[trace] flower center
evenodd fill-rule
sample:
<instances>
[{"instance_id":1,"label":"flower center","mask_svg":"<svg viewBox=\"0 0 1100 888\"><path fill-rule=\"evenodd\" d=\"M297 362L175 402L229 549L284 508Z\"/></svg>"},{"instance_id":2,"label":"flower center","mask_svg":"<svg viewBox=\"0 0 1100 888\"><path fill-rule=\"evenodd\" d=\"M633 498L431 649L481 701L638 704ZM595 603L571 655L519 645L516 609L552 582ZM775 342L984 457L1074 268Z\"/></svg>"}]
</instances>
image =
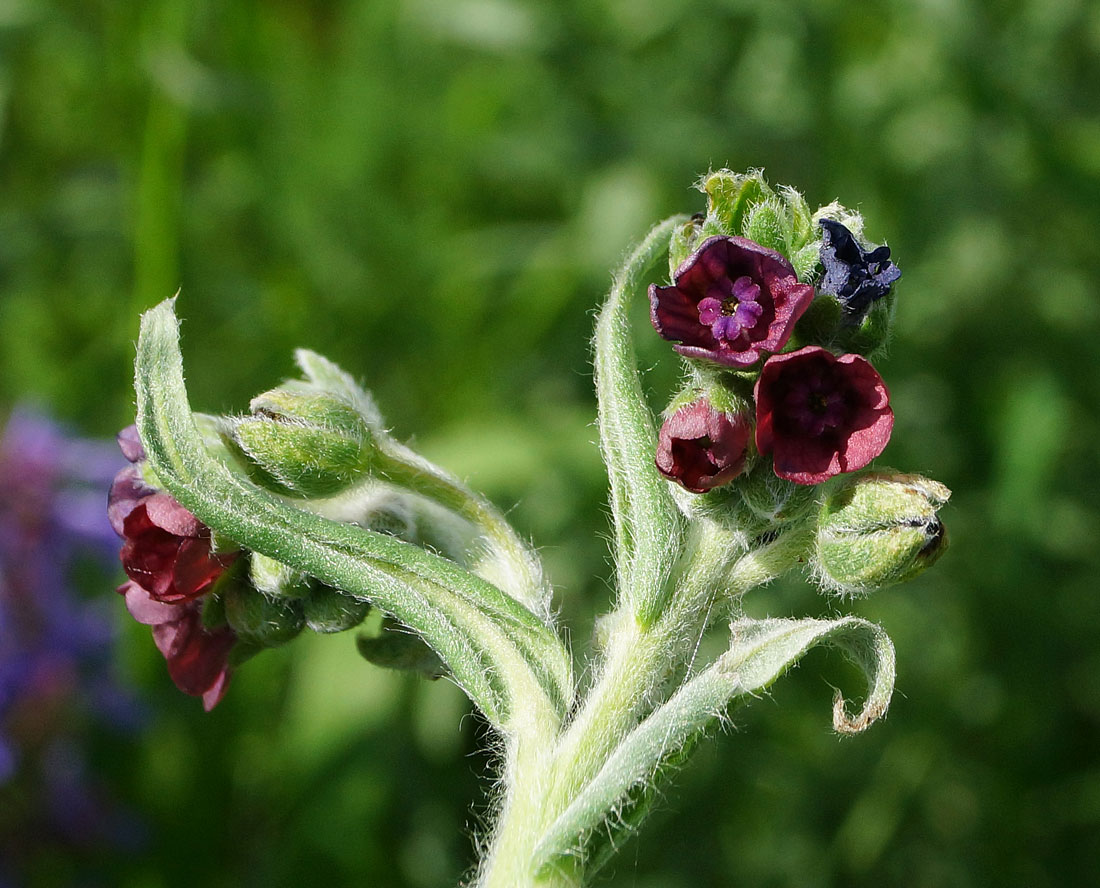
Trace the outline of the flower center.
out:
<instances>
[{"instance_id":1,"label":"flower center","mask_svg":"<svg viewBox=\"0 0 1100 888\"><path fill-rule=\"evenodd\" d=\"M705 297L698 303L699 321L709 327L716 340L728 342L738 338L742 332L753 329L763 313L763 307L758 300L761 288L747 276L742 276L734 280L722 278L712 284Z\"/></svg>"},{"instance_id":2,"label":"flower center","mask_svg":"<svg viewBox=\"0 0 1100 888\"><path fill-rule=\"evenodd\" d=\"M844 394L827 380L819 378L800 382L792 386L784 399L784 412L801 433L814 437L822 435L826 430L838 428L844 424L848 412Z\"/></svg>"}]
</instances>

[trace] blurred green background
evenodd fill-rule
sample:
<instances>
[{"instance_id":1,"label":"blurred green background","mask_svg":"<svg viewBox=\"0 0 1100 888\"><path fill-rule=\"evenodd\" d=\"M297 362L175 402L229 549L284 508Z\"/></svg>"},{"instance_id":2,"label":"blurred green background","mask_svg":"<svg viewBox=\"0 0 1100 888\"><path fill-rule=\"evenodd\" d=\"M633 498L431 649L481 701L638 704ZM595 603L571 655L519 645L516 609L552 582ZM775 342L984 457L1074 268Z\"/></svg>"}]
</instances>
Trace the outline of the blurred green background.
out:
<instances>
[{"instance_id":1,"label":"blurred green background","mask_svg":"<svg viewBox=\"0 0 1100 888\"><path fill-rule=\"evenodd\" d=\"M931 573L849 609L885 625L898 645L899 689L888 719L860 738L840 741L829 730L831 684L852 685L839 660L815 653L698 754L600 883L615 886L1055 886L1091 884L1100 858L1100 483L1097 468L1100 307L1100 4L1086 0L711 0L233 0L0 0L0 416L17 403L39 404L87 436L109 436L132 418L130 368L139 312L181 288L185 359L194 406L228 412L291 371L294 346L317 349L368 381L396 432L488 493L543 549L576 650L585 651L591 616L607 600L606 489L597 450L589 360L591 316L624 250L660 217L703 208L691 185L707 168L764 166L771 181L799 186L814 206L837 198L864 211L869 238L889 243L903 272L893 355L879 367L892 390L898 426L881 463L931 475L955 490L945 516L954 546ZM120 667L149 706L140 735L83 734L101 788L143 826L129 845L73 845L38 836L19 862L27 886L454 886L471 862L491 769L484 729L452 686L383 673L358 660L351 635L304 639L247 664L212 715L173 689L145 629L129 622L119 601ZM765 591L748 605L755 614L835 613L844 608L790 582ZM659 398L676 371L664 344L646 339L640 350Z\"/></svg>"}]
</instances>

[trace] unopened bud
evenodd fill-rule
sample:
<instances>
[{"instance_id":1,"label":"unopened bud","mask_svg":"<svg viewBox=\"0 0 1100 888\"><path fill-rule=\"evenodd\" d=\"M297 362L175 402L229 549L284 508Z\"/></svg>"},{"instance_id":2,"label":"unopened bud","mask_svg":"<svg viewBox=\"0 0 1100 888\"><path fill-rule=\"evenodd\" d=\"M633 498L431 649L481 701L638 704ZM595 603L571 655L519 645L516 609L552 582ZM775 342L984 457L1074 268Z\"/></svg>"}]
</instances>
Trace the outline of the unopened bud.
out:
<instances>
[{"instance_id":1,"label":"unopened bud","mask_svg":"<svg viewBox=\"0 0 1100 888\"><path fill-rule=\"evenodd\" d=\"M806 515L814 503L817 492L813 486L797 484L776 476L769 466L763 465L740 481L738 487L743 503L756 521L767 527L780 527Z\"/></svg>"},{"instance_id":2,"label":"unopened bud","mask_svg":"<svg viewBox=\"0 0 1100 888\"><path fill-rule=\"evenodd\" d=\"M253 552L250 557L249 577L253 587L274 598L301 599L309 594L308 578L304 573L279 561Z\"/></svg>"},{"instance_id":3,"label":"unopened bud","mask_svg":"<svg viewBox=\"0 0 1100 888\"><path fill-rule=\"evenodd\" d=\"M315 584L308 598L303 601L304 617L308 628L314 632L322 634L336 633L353 628L363 622L370 610L370 603L355 598L329 586Z\"/></svg>"},{"instance_id":4,"label":"unopened bud","mask_svg":"<svg viewBox=\"0 0 1100 888\"><path fill-rule=\"evenodd\" d=\"M756 170L741 174L724 169L709 173L702 180L699 187L708 195L708 221L716 224L719 230L713 233L728 235L742 235L745 216L750 208L775 194L765 180L761 171Z\"/></svg>"},{"instance_id":5,"label":"unopened bud","mask_svg":"<svg viewBox=\"0 0 1100 888\"><path fill-rule=\"evenodd\" d=\"M915 577L938 559L947 546L947 535L937 513L950 497L950 491L944 485L917 475L882 472L870 472L854 478L828 498L822 509L814 549L814 571L816 579L824 590L844 595L859 596Z\"/></svg>"},{"instance_id":6,"label":"unopened bud","mask_svg":"<svg viewBox=\"0 0 1100 888\"><path fill-rule=\"evenodd\" d=\"M360 635L357 639L358 652L369 662L380 667L404 671L417 672L431 679L436 679L447 673L447 668L435 652L419 637L390 621L386 621L381 634L377 636Z\"/></svg>"},{"instance_id":7,"label":"unopened bud","mask_svg":"<svg viewBox=\"0 0 1100 888\"><path fill-rule=\"evenodd\" d=\"M262 647L273 647L286 643L298 635L304 624L301 603L291 600L277 600L269 597L242 580L224 593L225 617L230 626L242 641Z\"/></svg>"},{"instance_id":8,"label":"unopened bud","mask_svg":"<svg viewBox=\"0 0 1100 888\"><path fill-rule=\"evenodd\" d=\"M356 483L368 472L375 452L371 431L360 412L342 398L314 390L283 387L264 393L251 401L252 415L233 420L231 430L232 441L251 460L254 480L283 495L316 498L334 496Z\"/></svg>"},{"instance_id":9,"label":"unopened bud","mask_svg":"<svg viewBox=\"0 0 1100 888\"><path fill-rule=\"evenodd\" d=\"M787 237L789 222L783 205L778 199L772 198L752 207L748 213L744 225L744 236L760 245L785 255L787 254Z\"/></svg>"}]
</instances>

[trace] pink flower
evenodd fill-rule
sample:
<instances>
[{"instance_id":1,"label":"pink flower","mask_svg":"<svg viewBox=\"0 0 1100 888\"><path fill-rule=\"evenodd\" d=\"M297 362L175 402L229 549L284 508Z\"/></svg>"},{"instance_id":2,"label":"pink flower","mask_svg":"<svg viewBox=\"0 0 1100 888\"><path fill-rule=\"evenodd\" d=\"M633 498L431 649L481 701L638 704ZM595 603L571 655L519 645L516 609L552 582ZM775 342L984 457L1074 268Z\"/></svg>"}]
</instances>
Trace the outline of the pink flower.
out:
<instances>
[{"instance_id":1,"label":"pink flower","mask_svg":"<svg viewBox=\"0 0 1100 888\"><path fill-rule=\"evenodd\" d=\"M170 604L156 600L138 583L131 581L119 587L118 592L124 596L129 613L140 623L151 626L155 643L166 660L169 675L180 690L192 696L201 697L206 711L210 710L222 699L231 675L228 657L237 640L235 633L227 626L209 631L203 624L199 601Z\"/></svg>"},{"instance_id":2,"label":"pink flower","mask_svg":"<svg viewBox=\"0 0 1100 888\"><path fill-rule=\"evenodd\" d=\"M745 238L717 236L709 238L676 270L672 287L649 286L652 325L664 339L680 342L674 349L685 357L699 358L734 367L747 367L759 360L763 352L777 352L786 344L795 324L813 299L813 286L798 282L793 268L784 256Z\"/></svg>"},{"instance_id":3,"label":"pink flower","mask_svg":"<svg viewBox=\"0 0 1100 888\"><path fill-rule=\"evenodd\" d=\"M666 477L679 483L691 492L702 493L727 483L739 475L744 465L751 428L748 417L742 414L731 415L714 410L707 400L702 399L678 410L664 422L660 430L656 458L657 469Z\"/></svg>"},{"instance_id":4,"label":"pink flower","mask_svg":"<svg viewBox=\"0 0 1100 888\"><path fill-rule=\"evenodd\" d=\"M794 352L767 359L755 388L757 411L756 444L760 453L772 453L777 476L801 484L818 484L837 474L863 468L882 452L891 436L893 416L886 384L868 361L852 353L837 357L822 347L809 346Z\"/></svg>"},{"instance_id":5,"label":"pink flower","mask_svg":"<svg viewBox=\"0 0 1100 888\"><path fill-rule=\"evenodd\" d=\"M210 530L169 495L145 484L139 464L118 472L108 497L108 515L115 530L124 540L120 555L124 569L131 580L141 585L153 599L167 603L178 603L202 597L237 555L216 555L211 553ZM124 454L135 463L144 458L144 452L128 438L129 428L120 437Z\"/></svg>"},{"instance_id":6,"label":"pink flower","mask_svg":"<svg viewBox=\"0 0 1100 888\"><path fill-rule=\"evenodd\" d=\"M108 498L108 516L115 531L124 539L120 557L130 581L117 589L124 596L130 613L139 622L153 627L153 639L167 662L169 673L179 690L202 699L208 711L221 699L229 680L228 656L237 638L228 626L211 630L203 626L200 601L239 553L213 554L209 529L168 494L145 483L140 465L145 455L133 426L119 434L119 442L125 456L135 464L117 473Z\"/></svg>"}]
</instances>

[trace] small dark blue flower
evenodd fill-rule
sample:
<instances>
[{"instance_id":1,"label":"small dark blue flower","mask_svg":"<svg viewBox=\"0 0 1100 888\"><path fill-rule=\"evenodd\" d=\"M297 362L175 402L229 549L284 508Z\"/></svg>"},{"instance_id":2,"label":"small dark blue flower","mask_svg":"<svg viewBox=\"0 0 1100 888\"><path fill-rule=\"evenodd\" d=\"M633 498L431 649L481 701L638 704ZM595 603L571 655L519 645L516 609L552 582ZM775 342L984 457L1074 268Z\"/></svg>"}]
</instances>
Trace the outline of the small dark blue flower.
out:
<instances>
[{"instance_id":1,"label":"small dark blue flower","mask_svg":"<svg viewBox=\"0 0 1100 888\"><path fill-rule=\"evenodd\" d=\"M819 255L826 272L819 288L822 292L834 295L843 306L848 323L858 323L866 314L873 302L887 295L901 275L900 269L889 260L891 250L885 244L866 252L845 225L830 219L820 219L824 237Z\"/></svg>"}]
</instances>

